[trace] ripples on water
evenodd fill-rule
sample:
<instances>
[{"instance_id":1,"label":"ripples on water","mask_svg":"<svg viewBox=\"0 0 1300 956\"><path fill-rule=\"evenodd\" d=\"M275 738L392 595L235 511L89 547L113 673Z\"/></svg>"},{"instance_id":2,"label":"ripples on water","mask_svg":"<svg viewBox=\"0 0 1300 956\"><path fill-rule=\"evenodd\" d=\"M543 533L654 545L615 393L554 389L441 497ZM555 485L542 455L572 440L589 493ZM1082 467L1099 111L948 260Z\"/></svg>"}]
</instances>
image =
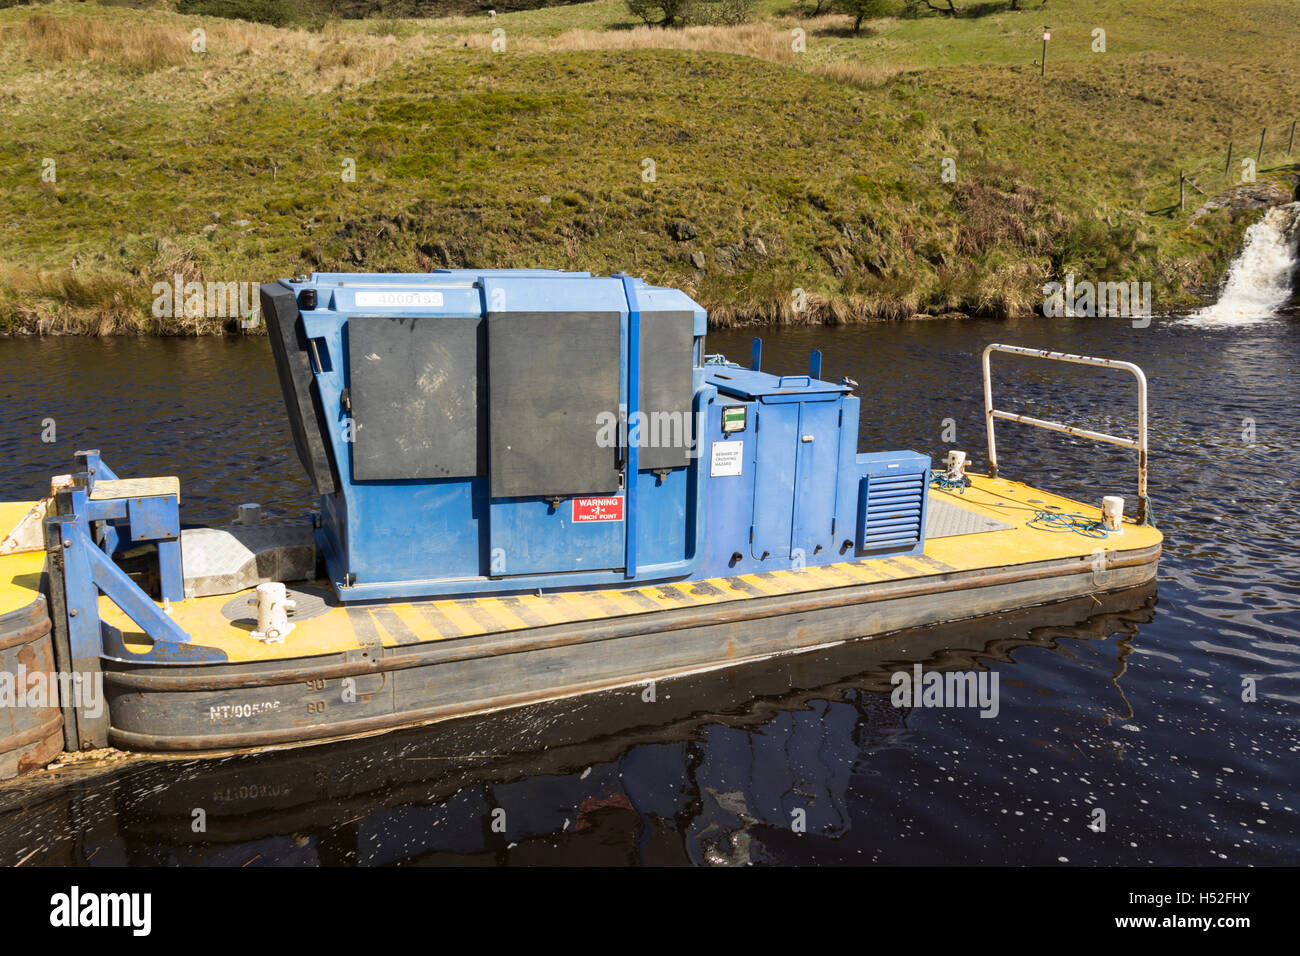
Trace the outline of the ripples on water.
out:
<instances>
[{"instance_id":1,"label":"ripples on water","mask_svg":"<svg viewBox=\"0 0 1300 956\"><path fill-rule=\"evenodd\" d=\"M809 347L823 349L825 378L847 375L862 384L862 450L909 447L941 457L943 419L953 418L960 446L984 465L979 352L991 340L1127 359L1142 364L1151 382L1152 502L1166 540L1156 600L1142 593L954 625L664 685L654 710L614 692L345 745L203 763L149 764L0 813L0 861L211 864L452 862L476 856L499 862L1279 864L1297 859L1300 631L1295 390L1300 355L1295 318L1242 326L1195 327L1158 317L1148 330L1106 320L964 321L764 333L766 367L801 372ZM240 341L0 341L0 485L4 498L35 497L78 447L99 447L121 474L180 474L186 521L225 521L244 500L286 516L310 510L309 490L294 459L266 344ZM996 404L1122 433L1133 429L1134 387L1121 375L995 356ZM1003 474L1093 502L1104 492L1133 496L1136 468L1129 453L1007 423L998 427ZM1000 676L1001 713L987 720L972 710L898 710L889 703L889 672L917 658L933 666L994 668ZM749 353L747 332L719 332L707 345L742 362ZM192 835L189 813L207 806L209 834ZM38 441L44 418L56 419L58 443ZM1242 701L1244 678L1257 680L1258 701ZM1104 833L1088 829L1098 807L1107 814ZM493 810L505 810L506 833L492 831ZM796 811L806 814L806 833L791 830Z\"/></svg>"}]
</instances>

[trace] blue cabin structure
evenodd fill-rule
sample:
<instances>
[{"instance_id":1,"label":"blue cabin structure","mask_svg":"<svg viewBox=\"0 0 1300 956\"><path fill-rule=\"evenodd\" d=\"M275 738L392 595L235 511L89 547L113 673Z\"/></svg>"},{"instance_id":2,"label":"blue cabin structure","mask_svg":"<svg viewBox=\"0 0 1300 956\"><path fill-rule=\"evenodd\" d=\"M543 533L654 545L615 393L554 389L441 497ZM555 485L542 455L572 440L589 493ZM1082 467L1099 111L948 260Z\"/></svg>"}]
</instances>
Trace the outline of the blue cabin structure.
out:
<instances>
[{"instance_id":1,"label":"blue cabin structure","mask_svg":"<svg viewBox=\"0 0 1300 956\"><path fill-rule=\"evenodd\" d=\"M261 286L261 299L297 452L321 499L315 534L340 601L597 588L736 575L923 551L930 460L914 452L857 453L860 402L848 383L823 382L815 351L807 374L781 375L763 372L758 342L749 368L704 352L707 313L686 294L629 277L540 270L443 270L420 274L320 273Z\"/></svg>"}]
</instances>

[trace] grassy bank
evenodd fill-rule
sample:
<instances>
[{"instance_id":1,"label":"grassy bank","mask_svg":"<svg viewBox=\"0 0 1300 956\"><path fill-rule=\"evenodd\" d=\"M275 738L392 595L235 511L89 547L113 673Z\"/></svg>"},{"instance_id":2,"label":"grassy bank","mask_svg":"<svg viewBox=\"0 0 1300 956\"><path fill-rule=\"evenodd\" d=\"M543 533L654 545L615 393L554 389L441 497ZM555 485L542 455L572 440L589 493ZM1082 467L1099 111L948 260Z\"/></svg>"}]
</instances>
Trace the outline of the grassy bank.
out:
<instances>
[{"instance_id":1,"label":"grassy bank","mask_svg":"<svg viewBox=\"0 0 1300 956\"><path fill-rule=\"evenodd\" d=\"M1042 11L875 21L855 37L841 15L806 19L782 0L760 4L757 21L740 27L635 28L621 1L599 2L450 19L331 21L318 31L89 3L0 9L0 79L7 131L0 143L0 331L197 333L238 327L237 318L154 318L152 286L161 280L260 281L314 269L421 270L445 266L528 266L629 271L689 290L721 321L842 321L955 311L1003 315L1037 308L1045 280L1069 272L1091 279L1152 281L1157 308L1188 304L1217 281L1250 217L1219 212L1188 224L1202 196L1189 186L1187 210L1176 210L1178 169L1187 169L1207 197L1232 184L1222 173L1226 143L1253 159L1262 125L1271 127L1260 176L1295 171L1283 155L1299 82L1289 61L1300 31L1287 0L1243 0L1229 17L1215 0L1141 4L1096 0L1053 11L1047 77L1029 62L1038 54ZM506 52L492 52L490 29L505 29ZM1095 27L1106 29L1106 53L1091 52ZM809 310L795 313L793 289L806 290ZM806 32L806 53L790 48L794 28ZM193 52L194 29L204 30L205 53ZM955 183L943 179L943 160L954 161Z\"/></svg>"}]
</instances>

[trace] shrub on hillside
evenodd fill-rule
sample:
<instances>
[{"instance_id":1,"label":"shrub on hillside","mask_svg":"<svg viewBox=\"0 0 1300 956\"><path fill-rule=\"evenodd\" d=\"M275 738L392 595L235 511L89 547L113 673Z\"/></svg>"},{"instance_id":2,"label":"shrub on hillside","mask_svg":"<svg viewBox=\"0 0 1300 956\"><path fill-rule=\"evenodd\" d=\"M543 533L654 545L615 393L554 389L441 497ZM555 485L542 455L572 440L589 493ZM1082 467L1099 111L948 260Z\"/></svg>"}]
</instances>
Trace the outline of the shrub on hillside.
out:
<instances>
[{"instance_id":1,"label":"shrub on hillside","mask_svg":"<svg viewBox=\"0 0 1300 956\"><path fill-rule=\"evenodd\" d=\"M686 12L691 0L626 0L629 11L648 25L679 26L686 22Z\"/></svg>"},{"instance_id":2,"label":"shrub on hillside","mask_svg":"<svg viewBox=\"0 0 1300 956\"><path fill-rule=\"evenodd\" d=\"M749 22L753 14L754 0L705 0L695 5L695 9L700 19L695 22L723 25L735 25Z\"/></svg>"},{"instance_id":3,"label":"shrub on hillside","mask_svg":"<svg viewBox=\"0 0 1300 956\"><path fill-rule=\"evenodd\" d=\"M898 12L898 4L893 0L834 0L836 9L840 12L854 17L853 33L859 33L863 21L893 15Z\"/></svg>"},{"instance_id":4,"label":"shrub on hillside","mask_svg":"<svg viewBox=\"0 0 1300 956\"><path fill-rule=\"evenodd\" d=\"M735 25L750 22L755 0L626 0L629 11L647 24L668 27L677 27L695 25Z\"/></svg>"},{"instance_id":5,"label":"shrub on hillside","mask_svg":"<svg viewBox=\"0 0 1300 956\"><path fill-rule=\"evenodd\" d=\"M283 3L276 0L179 0L176 11L181 14L210 16L251 21L277 26L299 25L319 18L322 12L310 3Z\"/></svg>"}]
</instances>

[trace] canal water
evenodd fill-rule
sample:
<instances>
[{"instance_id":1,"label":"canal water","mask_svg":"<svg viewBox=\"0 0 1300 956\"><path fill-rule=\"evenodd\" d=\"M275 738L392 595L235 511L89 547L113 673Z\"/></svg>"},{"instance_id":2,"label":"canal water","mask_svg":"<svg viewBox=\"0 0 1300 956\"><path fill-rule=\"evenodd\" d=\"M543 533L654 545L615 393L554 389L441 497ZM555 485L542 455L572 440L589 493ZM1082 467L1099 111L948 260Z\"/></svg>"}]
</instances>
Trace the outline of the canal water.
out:
<instances>
[{"instance_id":1,"label":"canal water","mask_svg":"<svg viewBox=\"0 0 1300 956\"><path fill-rule=\"evenodd\" d=\"M874 863L891 864L1282 864L1300 859L1300 555L1300 440L1296 400L1300 315L1154 319L1146 329L1121 320L1047 319L941 321L763 332L765 368L805 372L811 348L823 351L825 378L852 377L862 398L861 450L969 451L977 471L985 462L979 353L991 341L1135 360L1151 379L1152 506L1167 542L1156 588L905 634L658 685L653 701L636 688L336 745L204 762L189 760L135 764L58 789L0 796L0 864L368 865L467 862L578 864ZM97 447L122 475L179 474L185 521L227 521L241 502L258 501L271 515L299 516L313 507L285 423L265 340L53 340L0 340L0 497L36 498L79 448ZM1124 374L995 357L996 404L1124 435L1135 429L1135 386ZM1003 474L1092 502L1112 492L1133 499L1137 467L1130 453L1008 423L998 429ZM999 675L1000 707L993 718L973 710L893 707L889 675L918 661L932 668L989 669ZM751 332L716 331L707 348L747 362Z\"/></svg>"}]
</instances>

